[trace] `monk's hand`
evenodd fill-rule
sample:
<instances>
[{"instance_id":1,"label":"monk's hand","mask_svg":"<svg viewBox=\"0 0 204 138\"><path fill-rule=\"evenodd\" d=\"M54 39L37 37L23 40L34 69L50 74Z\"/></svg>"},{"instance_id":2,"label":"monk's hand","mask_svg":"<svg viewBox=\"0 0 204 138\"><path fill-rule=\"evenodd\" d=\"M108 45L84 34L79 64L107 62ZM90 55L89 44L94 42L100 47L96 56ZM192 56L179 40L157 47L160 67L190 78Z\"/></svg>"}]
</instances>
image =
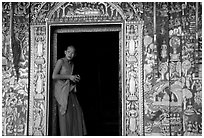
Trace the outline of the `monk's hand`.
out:
<instances>
[{"instance_id":1,"label":"monk's hand","mask_svg":"<svg viewBox=\"0 0 204 138\"><path fill-rule=\"evenodd\" d=\"M70 75L69 78L72 82L75 82L76 80L76 75Z\"/></svg>"},{"instance_id":2,"label":"monk's hand","mask_svg":"<svg viewBox=\"0 0 204 138\"><path fill-rule=\"evenodd\" d=\"M80 80L80 75L74 75L76 76L75 81L75 82L79 82Z\"/></svg>"},{"instance_id":3,"label":"monk's hand","mask_svg":"<svg viewBox=\"0 0 204 138\"><path fill-rule=\"evenodd\" d=\"M70 75L70 77L69 77L71 81L75 82L79 82L80 78L80 76L78 75Z\"/></svg>"}]
</instances>

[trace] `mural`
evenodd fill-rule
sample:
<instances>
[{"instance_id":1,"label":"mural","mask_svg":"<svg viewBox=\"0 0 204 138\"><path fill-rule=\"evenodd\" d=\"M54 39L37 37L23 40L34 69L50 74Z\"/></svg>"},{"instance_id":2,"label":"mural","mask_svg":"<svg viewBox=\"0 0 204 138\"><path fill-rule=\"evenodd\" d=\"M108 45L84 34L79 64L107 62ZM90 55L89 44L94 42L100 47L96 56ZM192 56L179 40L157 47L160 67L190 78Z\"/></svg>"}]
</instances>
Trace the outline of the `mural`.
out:
<instances>
[{"instance_id":1,"label":"mural","mask_svg":"<svg viewBox=\"0 0 204 138\"><path fill-rule=\"evenodd\" d=\"M124 29L124 37L122 45L124 64L123 63L124 73L122 76L124 80L124 88L122 93L123 101L123 131L122 135L143 135L147 136L154 135L171 136L186 135L202 135L202 72L201 68L202 62L202 3L184 3L180 2L176 3L161 3L119 2L97 2L93 3L87 2L18 2L14 3L4 2L2 5L2 105L2 135L47 135L47 84L47 73L48 67L46 34L47 36L46 23L52 23L56 22L67 23L99 23L118 22L123 23Z\"/></svg>"},{"instance_id":2,"label":"mural","mask_svg":"<svg viewBox=\"0 0 204 138\"><path fill-rule=\"evenodd\" d=\"M199 20L201 20L201 3L152 3L152 6L148 3L146 7L149 8L145 13L144 20L149 20L151 23L145 24L146 32L144 36L144 79L144 105L145 135L165 135L169 136L190 135L202 135L202 123L201 118L202 114L201 95L201 71L198 66L200 66L200 56L194 56L200 54L199 50L202 46L198 43L201 41L201 36L200 32L202 28ZM197 95L201 96L197 99Z\"/></svg>"},{"instance_id":3,"label":"mural","mask_svg":"<svg viewBox=\"0 0 204 138\"><path fill-rule=\"evenodd\" d=\"M28 77L29 73L28 69L29 63L28 64L29 54L29 18L28 9L29 3L2 3L2 20L3 18L2 27L2 62L3 60L2 69L2 111L2 135L27 135L27 127L28 105Z\"/></svg>"}]
</instances>

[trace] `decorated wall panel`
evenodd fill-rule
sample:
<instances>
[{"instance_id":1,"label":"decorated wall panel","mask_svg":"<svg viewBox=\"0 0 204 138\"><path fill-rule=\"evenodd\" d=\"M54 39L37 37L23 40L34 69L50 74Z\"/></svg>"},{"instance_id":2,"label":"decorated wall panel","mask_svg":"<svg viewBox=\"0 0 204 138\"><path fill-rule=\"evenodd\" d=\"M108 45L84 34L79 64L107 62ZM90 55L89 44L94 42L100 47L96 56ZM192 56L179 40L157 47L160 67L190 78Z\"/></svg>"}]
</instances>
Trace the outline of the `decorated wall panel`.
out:
<instances>
[{"instance_id":1,"label":"decorated wall panel","mask_svg":"<svg viewBox=\"0 0 204 138\"><path fill-rule=\"evenodd\" d=\"M145 135L168 135L172 136L185 135L201 135L202 125L201 117L202 113L201 96L200 90L201 90L201 78L200 58L199 54L202 46L199 43L200 39L199 30L202 30L201 25L199 28L199 17L201 14L201 7L200 3L153 3L150 9L144 13L148 16L144 18L153 17L150 28L148 35L144 36L144 46L148 49L144 51L144 72L144 103ZM153 64L148 64L151 60ZM196 98L198 94L201 98ZM145 25L146 29L149 26Z\"/></svg>"},{"instance_id":2,"label":"decorated wall panel","mask_svg":"<svg viewBox=\"0 0 204 138\"><path fill-rule=\"evenodd\" d=\"M2 111L2 135L27 135L27 131L28 123L27 125L28 107L28 90L29 62L28 63L29 57L29 15L28 11L29 3L2 3L3 14L2 15L3 19L2 26L2 51L3 49L2 56L2 62L3 60L2 69Z\"/></svg>"},{"instance_id":3,"label":"decorated wall panel","mask_svg":"<svg viewBox=\"0 0 204 138\"><path fill-rule=\"evenodd\" d=\"M201 68L202 62L202 4L193 2L189 3L154 3L148 2L144 3L138 2L76 2L35 2L25 3L20 2L16 3L2 3L2 110L2 135L48 135L48 112L49 108L48 101L48 90L49 84L48 80L49 64L48 58L49 52L49 28L48 24L74 24L78 23L82 24L89 23L118 23L122 24L122 32L123 32L121 44L122 67L121 71L122 83L122 135L143 135L147 136L152 135L202 135L202 72Z\"/></svg>"},{"instance_id":4,"label":"decorated wall panel","mask_svg":"<svg viewBox=\"0 0 204 138\"><path fill-rule=\"evenodd\" d=\"M142 135L143 133L143 112L139 112L144 109L143 108L143 103L139 101L143 101L142 84L142 40L143 22L131 22L127 23L126 28L126 42L125 49L126 57L125 55L126 67L125 65L126 87L125 100L126 110L125 123L127 124L125 130L126 128L126 134L131 135Z\"/></svg>"},{"instance_id":5,"label":"decorated wall panel","mask_svg":"<svg viewBox=\"0 0 204 138\"><path fill-rule=\"evenodd\" d=\"M36 26L31 26L31 68L30 66L31 71L30 82L31 82L30 91L30 96L29 107L30 105L29 112L29 135L46 135L47 130L46 129L46 123L48 118L45 117L48 116L48 115L46 111L48 107L47 102L47 69L47 60L46 37L46 26L40 25Z\"/></svg>"}]
</instances>

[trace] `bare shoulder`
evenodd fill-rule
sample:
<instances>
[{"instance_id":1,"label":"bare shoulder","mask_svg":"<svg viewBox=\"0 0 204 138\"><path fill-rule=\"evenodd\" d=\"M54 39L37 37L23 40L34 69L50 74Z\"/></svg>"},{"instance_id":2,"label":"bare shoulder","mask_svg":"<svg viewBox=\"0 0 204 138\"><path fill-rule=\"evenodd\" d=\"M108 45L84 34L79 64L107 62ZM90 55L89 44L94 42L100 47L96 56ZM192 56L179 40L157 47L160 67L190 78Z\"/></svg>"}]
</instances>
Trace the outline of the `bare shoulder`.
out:
<instances>
[{"instance_id":1,"label":"bare shoulder","mask_svg":"<svg viewBox=\"0 0 204 138\"><path fill-rule=\"evenodd\" d=\"M57 66L61 66L63 63L63 58L61 58L57 60L56 65Z\"/></svg>"},{"instance_id":2,"label":"bare shoulder","mask_svg":"<svg viewBox=\"0 0 204 138\"><path fill-rule=\"evenodd\" d=\"M62 62L62 64L64 60L65 59L61 58L56 61L58 62Z\"/></svg>"}]
</instances>

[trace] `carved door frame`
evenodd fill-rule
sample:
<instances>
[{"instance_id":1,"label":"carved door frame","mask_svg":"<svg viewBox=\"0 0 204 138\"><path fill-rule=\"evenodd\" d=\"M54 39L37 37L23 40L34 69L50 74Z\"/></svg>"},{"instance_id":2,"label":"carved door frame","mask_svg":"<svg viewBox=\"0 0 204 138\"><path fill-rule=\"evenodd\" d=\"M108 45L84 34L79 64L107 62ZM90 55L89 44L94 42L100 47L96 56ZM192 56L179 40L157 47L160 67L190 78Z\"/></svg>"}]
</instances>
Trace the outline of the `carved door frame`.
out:
<instances>
[{"instance_id":1,"label":"carved door frame","mask_svg":"<svg viewBox=\"0 0 204 138\"><path fill-rule=\"evenodd\" d=\"M119 121L119 125L122 125L122 119L124 118L122 113L123 103L123 99L125 99L121 96L125 94L122 94L123 90L124 83L123 85L123 76L121 75L123 71L123 57L122 57L124 52L123 51L123 43L124 37L123 39L124 26L123 28L124 23L120 22L116 22L98 23L68 23L66 24L58 22L47 22L47 36L48 36L47 40L48 44L47 43L48 55L48 59L54 59L51 64L49 61L48 66L50 68L52 64L54 66L57 60L57 34L64 33L72 33L91 32L118 32L119 34L119 59L118 64L119 62L119 69L118 67L119 73L118 71L119 79L119 92L118 90L120 102L119 105L119 113L120 113L119 117L121 117L121 120ZM47 92L47 97L51 97L49 96L50 88L50 76L52 75L48 75L48 85L47 89L48 93ZM51 55L50 50L51 52L51 46L53 46L53 54L54 58L50 57ZM56 31L52 32L52 27L60 27L60 29L56 29L54 30ZM123 126L120 126L120 130L121 129L119 133L122 134ZM51 36L51 32L53 33L53 36L52 38ZM48 70L48 74L51 74L50 70L49 72ZM49 99L47 99L47 103L49 103ZM48 112L49 110L49 104L47 104L48 106ZM49 118L49 113L46 114L48 114L48 118ZM47 133L48 131L48 126L47 128ZM47 125L48 123L48 119L47 120ZM112 26L107 26L110 25Z\"/></svg>"},{"instance_id":2,"label":"carved door frame","mask_svg":"<svg viewBox=\"0 0 204 138\"><path fill-rule=\"evenodd\" d=\"M50 52L49 45L49 26L53 24L58 25L62 24L71 25L69 24L79 25L79 23L83 25L88 24L112 24L116 23L122 25L122 32L121 47L121 53L122 65L121 63L122 90L121 94L122 100L122 135L143 135L143 80L142 65L143 25L143 21L139 20L133 20L129 21L126 15L120 7L115 3L105 3L105 8L104 12L99 12L95 9L83 11L84 14L87 13L88 15L78 15L78 13L72 13L65 15L62 13L65 3L58 3L50 9L50 11L45 14L39 11L36 17L36 22L33 22L30 27L31 31L31 48L30 58L31 56L30 65L30 83L29 106L29 122L28 135L48 135L48 112L49 108L48 104L49 80L49 69L50 63L49 58ZM45 22L37 22L38 18L42 18ZM108 7L109 9L114 11L107 12ZM81 9L77 8L81 11L83 7ZM58 10L62 8L62 11Z\"/></svg>"}]
</instances>

